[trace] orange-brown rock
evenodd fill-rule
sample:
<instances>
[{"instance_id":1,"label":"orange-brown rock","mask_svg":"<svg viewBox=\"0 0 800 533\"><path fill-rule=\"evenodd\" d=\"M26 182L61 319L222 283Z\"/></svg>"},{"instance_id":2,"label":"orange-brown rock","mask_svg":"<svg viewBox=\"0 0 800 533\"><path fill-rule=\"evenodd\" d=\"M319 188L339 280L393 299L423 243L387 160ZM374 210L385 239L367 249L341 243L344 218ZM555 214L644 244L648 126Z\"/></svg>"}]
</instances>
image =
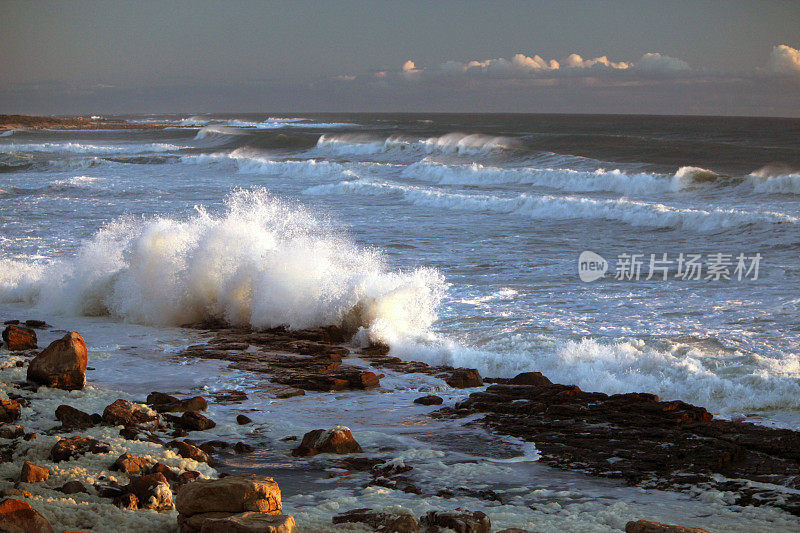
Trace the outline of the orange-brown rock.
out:
<instances>
[{"instance_id":1,"label":"orange-brown rock","mask_svg":"<svg viewBox=\"0 0 800 533\"><path fill-rule=\"evenodd\" d=\"M351 510L334 516L331 521L335 524L356 523L365 524L374 531L390 532L397 533L416 533L420 531L418 522L414 516L407 512L393 512L375 511L369 508L360 508Z\"/></svg>"},{"instance_id":2,"label":"orange-brown rock","mask_svg":"<svg viewBox=\"0 0 800 533\"><path fill-rule=\"evenodd\" d=\"M95 425L94 421L91 415L68 405L61 405L56 408L55 415L56 419L62 423L62 428L67 429L83 429L91 427Z\"/></svg>"},{"instance_id":3,"label":"orange-brown rock","mask_svg":"<svg viewBox=\"0 0 800 533\"><path fill-rule=\"evenodd\" d=\"M0 502L0 531L7 533L54 533L53 528L45 518L25 501L9 498Z\"/></svg>"},{"instance_id":4,"label":"orange-brown rock","mask_svg":"<svg viewBox=\"0 0 800 533\"><path fill-rule=\"evenodd\" d=\"M273 514L281 514L282 509L280 489L271 477L252 475L228 476L220 479L212 480L197 480L183 486L177 495L175 504L178 512L187 517L200 514L211 513L225 513L236 514L251 511Z\"/></svg>"},{"instance_id":5,"label":"orange-brown rock","mask_svg":"<svg viewBox=\"0 0 800 533\"><path fill-rule=\"evenodd\" d=\"M270 514L259 512L247 512L218 518L209 518L202 524L201 533L295 533L297 530L293 516L281 514Z\"/></svg>"},{"instance_id":6,"label":"orange-brown rock","mask_svg":"<svg viewBox=\"0 0 800 533\"><path fill-rule=\"evenodd\" d=\"M110 470L114 471L118 471L126 473L137 473L145 470L150 466L150 461L142 457L136 456L129 453L125 452L111 465Z\"/></svg>"},{"instance_id":7,"label":"orange-brown rock","mask_svg":"<svg viewBox=\"0 0 800 533\"><path fill-rule=\"evenodd\" d=\"M50 476L50 471L46 468L34 464L28 461L25 461L22 468L18 482L34 483L47 480Z\"/></svg>"},{"instance_id":8,"label":"orange-brown rock","mask_svg":"<svg viewBox=\"0 0 800 533\"><path fill-rule=\"evenodd\" d=\"M11 351L22 351L37 348L37 339L36 332L32 329L15 325L8 325L2 333L2 338L5 343L7 348Z\"/></svg>"},{"instance_id":9,"label":"orange-brown rock","mask_svg":"<svg viewBox=\"0 0 800 533\"><path fill-rule=\"evenodd\" d=\"M7 423L15 421L19 419L21 415L21 406L19 402L9 399L0 399L0 423Z\"/></svg>"},{"instance_id":10,"label":"orange-brown rock","mask_svg":"<svg viewBox=\"0 0 800 533\"><path fill-rule=\"evenodd\" d=\"M308 457L323 453L345 454L352 453L361 453L362 449L359 444L355 441L349 428L342 426L337 426L329 430L317 429L305 434L298 448L292 450L292 455L304 457Z\"/></svg>"},{"instance_id":11,"label":"orange-brown rock","mask_svg":"<svg viewBox=\"0 0 800 533\"><path fill-rule=\"evenodd\" d=\"M87 349L83 339L78 333L72 332L53 342L30 362L27 373L27 380L51 387L67 390L83 389L86 379L87 357Z\"/></svg>"},{"instance_id":12,"label":"orange-brown rock","mask_svg":"<svg viewBox=\"0 0 800 533\"><path fill-rule=\"evenodd\" d=\"M107 443L91 438L79 436L69 438L58 441L52 448L50 454L50 458L55 462L64 461L88 453L100 454L109 452L111 448Z\"/></svg>"},{"instance_id":13,"label":"orange-brown rock","mask_svg":"<svg viewBox=\"0 0 800 533\"><path fill-rule=\"evenodd\" d=\"M459 368L452 371L451 375L445 378L447 384L454 388L468 388L483 386L483 381L480 375L476 369L463 369Z\"/></svg>"},{"instance_id":14,"label":"orange-brown rock","mask_svg":"<svg viewBox=\"0 0 800 533\"><path fill-rule=\"evenodd\" d=\"M708 533L707 530L699 528L670 525L642 520L630 521L626 524L625 531L627 533Z\"/></svg>"},{"instance_id":15,"label":"orange-brown rock","mask_svg":"<svg viewBox=\"0 0 800 533\"><path fill-rule=\"evenodd\" d=\"M155 473L132 478L127 490L137 496L139 508L150 509L158 511L172 509L174 505L173 502L173 495L169 483L163 474L159 473Z\"/></svg>"},{"instance_id":16,"label":"orange-brown rock","mask_svg":"<svg viewBox=\"0 0 800 533\"><path fill-rule=\"evenodd\" d=\"M105 408L102 417L104 422L111 425L122 426L149 430L153 430L157 428L159 423L160 417L155 411L146 405L136 403L122 399L119 399L114 402Z\"/></svg>"}]
</instances>

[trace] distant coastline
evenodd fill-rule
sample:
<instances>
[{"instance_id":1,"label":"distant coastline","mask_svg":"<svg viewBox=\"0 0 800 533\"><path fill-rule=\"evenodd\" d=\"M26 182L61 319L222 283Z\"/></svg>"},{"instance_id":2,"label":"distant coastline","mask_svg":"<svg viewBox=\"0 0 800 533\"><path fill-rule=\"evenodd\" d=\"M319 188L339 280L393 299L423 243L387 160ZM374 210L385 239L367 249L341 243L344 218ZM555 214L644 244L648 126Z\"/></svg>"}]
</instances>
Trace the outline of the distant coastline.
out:
<instances>
[{"instance_id":1,"label":"distant coastline","mask_svg":"<svg viewBox=\"0 0 800 533\"><path fill-rule=\"evenodd\" d=\"M47 116L13 115L0 115L0 131L20 129L37 130L45 129L56 130L115 129L161 129L166 126L162 124L138 124L116 119L108 119L100 117L88 118L80 116L67 118Z\"/></svg>"}]
</instances>

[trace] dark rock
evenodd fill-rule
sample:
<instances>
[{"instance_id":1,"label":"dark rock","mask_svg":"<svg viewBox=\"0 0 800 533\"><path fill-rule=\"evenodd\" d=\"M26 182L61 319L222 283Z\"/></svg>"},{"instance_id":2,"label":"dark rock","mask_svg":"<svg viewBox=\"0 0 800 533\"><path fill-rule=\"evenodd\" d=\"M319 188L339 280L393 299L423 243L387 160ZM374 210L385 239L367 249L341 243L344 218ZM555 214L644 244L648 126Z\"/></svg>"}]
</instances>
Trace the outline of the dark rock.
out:
<instances>
[{"instance_id":1,"label":"dark rock","mask_svg":"<svg viewBox=\"0 0 800 533\"><path fill-rule=\"evenodd\" d=\"M33 483L47 480L50 476L50 471L46 468L34 464L28 461L25 461L22 468L18 481L20 482Z\"/></svg>"},{"instance_id":2,"label":"dark rock","mask_svg":"<svg viewBox=\"0 0 800 533\"><path fill-rule=\"evenodd\" d=\"M627 533L709 533L705 529L662 524L655 522L651 522L643 520L639 520L637 521L630 521L626 524L625 531Z\"/></svg>"},{"instance_id":3,"label":"dark rock","mask_svg":"<svg viewBox=\"0 0 800 533\"><path fill-rule=\"evenodd\" d=\"M21 415L21 407L19 402L11 399L0 399L0 423L8 423L13 422L19 419Z\"/></svg>"},{"instance_id":4,"label":"dark rock","mask_svg":"<svg viewBox=\"0 0 800 533\"><path fill-rule=\"evenodd\" d=\"M14 439L22 437L25 435L25 430L23 426L17 425L7 425L0 427L0 438L9 439Z\"/></svg>"},{"instance_id":5,"label":"dark rock","mask_svg":"<svg viewBox=\"0 0 800 533\"><path fill-rule=\"evenodd\" d=\"M272 514L260 512L246 512L222 517L210 517L205 520L202 525L201 533L296 533L297 530L293 516L281 514Z\"/></svg>"},{"instance_id":6,"label":"dark rock","mask_svg":"<svg viewBox=\"0 0 800 533\"><path fill-rule=\"evenodd\" d=\"M468 388L483 386L483 381L476 369L454 369L449 377L445 378L447 384L454 388Z\"/></svg>"},{"instance_id":7,"label":"dark rock","mask_svg":"<svg viewBox=\"0 0 800 533\"><path fill-rule=\"evenodd\" d=\"M292 397L303 396L305 395L305 391L302 389L289 386L283 387L277 387L272 391L276 398L281 399L287 399Z\"/></svg>"},{"instance_id":8,"label":"dark rock","mask_svg":"<svg viewBox=\"0 0 800 533\"><path fill-rule=\"evenodd\" d=\"M309 432L305 434L301 442L300 446L292 451L292 455L297 456L307 457L316 455L320 453L333 453L337 454L358 453L363 453L360 445L355 441L349 428L342 426L337 426L329 430L318 429Z\"/></svg>"},{"instance_id":9,"label":"dark rock","mask_svg":"<svg viewBox=\"0 0 800 533\"><path fill-rule=\"evenodd\" d=\"M190 431L204 431L215 427L216 423L212 420L197 412L188 411L183 413L179 420L180 427Z\"/></svg>"},{"instance_id":10,"label":"dark rock","mask_svg":"<svg viewBox=\"0 0 800 533\"><path fill-rule=\"evenodd\" d=\"M508 381L509 384L518 385L530 385L539 387L552 385L552 382L546 377L539 372L524 372L526 373L521 373Z\"/></svg>"},{"instance_id":11,"label":"dark rock","mask_svg":"<svg viewBox=\"0 0 800 533\"><path fill-rule=\"evenodd\" d=\"M361 523L365 524L375 532L398 533L418 533L420 530L417 520L411 514L399 513L393 513L374 511L368 508L354 509L334 516L331 521L335 524L352 523Z\"/></svg>"},{"instance_id":12,"label":"dark rock","mask_svg":"<svg viewBox=\"0 0 800 533\"><path fill-rule=\"evenodd\" d=\"M112 503L118 507L125 510L135 510L139 509L139 501L138 497L134 494L129 492L113 498Z\"/></svg>"},{"instance_id":13,"label":"dark rock","mask_svg":"<svg viewBox=\"0 0 800 533\"><path fill-rule=\"evenodd\" d=\"M236 418L236 422L240 425L244 425L252 423L252 419L242 414L238 414Z\"/></svg>"},{"instance_id":14,"label":"dark rock","mask_svg":"<svg viewBox=\"0 0 800 533\"><path fill-rule=\"evenodd\" d=\"M196 446L184 441L171 441L169 445L176 449L177 453L182 457L195 460L195 461L208 463L210 459L209 455Z\"/></svg>"},{"instance_id":15,"label":"dark rock","mask_svg":"<svg viewBox=\"0 0 800 533\"><path fill-rule=\"evenodd\" d=\"M59 490L65 494L89 493L88 489L79 481L75 480L66 482Z\"/></svg>"},{"instance_id":16,"label":"dark rock","mask_svg":"<svg viewBox=\"0 0 800 533\"><path fill-rule=\"evenodd\" d=\"M166 478L168 482L172 483L178 480L179 476L173 469L163 463L157 462L150 469L149 473L160 473Z\"/></svg>"},{"instance_id":17,"label":"dark rock","mask_svg":"<svg viewBox=\"0 0 800 533\"><path fill-rule=\"evenodd\" d=\"M78 333L72 332L53 342L33 359L29 363L27 374L27 379L32 382L51 387L67 390L78 390L83 389L86 380L87 358L87 350L83 339Z\"/></svg>"},{"instance_id":18,"label":"dark rock","mask_svg":"<svg viewBox=\"0 0 800 533\"><path fill-rule=\"evenodd\" d=\"M84 429L95 426L95 422L91 415L68 405L59 405L55 412L56 419L60 421L63 429Z\"/></svg>"},{"instance_id":19,"label":"dark rock","mask_svg":"<svg viewBox=\"0 0 800 533\"><path fill-rule=\"evenodd\" d=\"M139 507L145 509L150 509L158 511L171 509L174 507L173 500L173 496L168 482L164 475L160 473L154 473L138 477L132 478L128 487L129 492L135 494L138 500Z\"/></svg>"},{"instance_id":20,"label":"dark rock","mask_svg":"<svg viewBox=\"0 0 800 533\"><path fill-rule=\"evenodd\" d=\"M448 528L452 530L456 533L491 533L491 522L488 516L479 511L472 512L462 509L458 509L451 511L430 511L421 517L419 521L420 525L429 531L436 532Z\"/></svg>"},{"instance_id":21,"label":"dark rock","mask_svg":"<svg viewBox=\"0 0 800 533\"><path fill-rule=\"evenodd\" d=\"M133 427L139 429L155 430L158 426L160 418L158 414L149 407L143 404L139 404L121 399L120 398L105 408L102 416L105 423L111 425L118 426Z\"/></svg>"},{"instance_id":22,"label":"dark rock","mask_svg":"<svg viewBox=\"0 0 800 533\"><path fill-rule=\"evenodd\" d=\"M65 461L75 457L89 453L102 454L110 452L111 449L109 444L87 437L77 436L61 440L52 447L50 454L50 458L55 462Z\"/></svg>"},{"instance_id":23,"label":"dark rock","mask_svg":"<svg viewBox=\"0 0 800 533\"><path fill-rule=\"evenodd\" d=\"M203 411L207 410L208 404L205 398L199 396L187 399L181 400L169 395L162 393L154 392L147 396L146 404L150 405L157 411L161 413L174 412L190 412Z\"/></svg>"},{"instance_id":24,"label":"dark rock","mask_svg":"<svg viewBox=\"0 0 800 533\"><path fill-rule=\"evenodd\" d=\"M127 488L118 483L114 482L113 483L107 484L95 483L94 486L98 496L104 498L117 498L123 496L127 492Z\"/></svg>"},{"instance_id":25,"label":"dark rock","mask_svg":"<svg viewBox=\"0 0 800 533\"><path fill-rule=\"evenodd\" d=\"M22 327L15 325L9 325L2 331L2 338L5 343L8 350L13 351L22 351L37 348L37 338L36 333L33 329Z\"/></svg>"},{"instance_id":26,"label":"dark rock","mask_svg":"<svg viewBox=\"0 0 800 533\"><path fill-rule=\"evenodd\" d=\"M9 498L0 502L0 531L11 533L54 533L53 528L45 518L25 501Z\"/></svg>"},{"instance_id":27,"label":"dark rock","mask_svg":"<svg viewBox=\"0 0 800 533\"><path fill-rule=\"evenodd\" d=\"M253 451L253 447L245 443L241 442L237 442L233 447L233 449L237 454L249 453Z\"/></svg>"},{"instance_id":28,"label":"dark rock","mask_svg":"<svg viewBox=\"0 0 800 533\"><path fill-rule=\"evenodd\" d=\"M200 473L195 471L185 471L178 476L175 483L179 486L194 481L200 477Z\"/></svg>"},{"instance_id":29,"label":"dark rock","mask_svg":"<svg viewBox=\"0 0 800 533\"><path fill-rule=\"evenodd\" d=\"M420 397L414 400L414 404L419 404L427 406L432 405L441 405L445 401L441 397L434 395L428 395L426 396Z\"/></svg>"},{"instance_id":30,"label":"dark rock","mask_svg":"<svg viewBox=\"0 0 800 533\"><path fill-rule=\"evenodd\" d=\"M45 321L30 319L24 322L25 326L36 329L45 329L50 327Z\"/></svg>"},{"instance_id":31,"label":"dark rock","mask_svg":"<svg viewBox=\"0 0 800 533\"><path fill-rule=\"evenodd\" d=\"M123 454L111 465L110 470L114 471L118 471L126 473L138 473L144 471L149 467L150 461L142 457L136 456L127 452Z\"/></svg>"},{"instance_id":32,"label":"dark rock","mask_svg":"<svg viewBox=\"0 0 800 533\"><path fill-rule=\"evenodd\" d=\"M150 406L163 405L179 402L178 398L165 393L157 392L151 392L147 397L145 403Z\"/></svg>"}]
</instances>

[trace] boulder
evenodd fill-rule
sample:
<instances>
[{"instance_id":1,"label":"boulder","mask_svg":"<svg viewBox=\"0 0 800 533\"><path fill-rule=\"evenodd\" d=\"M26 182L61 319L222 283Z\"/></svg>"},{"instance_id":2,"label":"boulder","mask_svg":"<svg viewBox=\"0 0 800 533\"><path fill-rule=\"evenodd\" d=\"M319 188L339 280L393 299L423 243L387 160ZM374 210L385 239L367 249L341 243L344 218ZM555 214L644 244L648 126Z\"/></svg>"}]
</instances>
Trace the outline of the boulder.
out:
<instances>
[{"instance_id":1,"label":"boulder","mask_svg":"<svg viewBox=\"0 0 800 533\"><path fill-rule=\"evenodd\" d=\"M87 358L87 350L83 339L78 333L72 332L53 342L33 359L29 363L27 374L27 380L51 387L67 390L76 390L83 389L86 380Z\"/></svg>"},{"instance_id":2,"label":"boulder","mask_svg":"<svg viewBox=\"0 0 800 533\"><path fill-rule=\"evenodd\" d=\"M394 513L374 511L368 508L354 509L338 515L334 516L332 520L334 524L353 523L363 523L370 527L373 531L391 533L418 533L420 530L418 522L410 513L406 512L392 512Z\"/></svg>"},{"instance_id":3,"label":"boulder","mask_svg":"<svg viewBox=\"0 0 800 533\"><path fill-rule=\"evenodd\" d=\"M210 518L204 521L199 533L293 533L297 531L294 519L291 515L277 514L270 514L258 512L246 512L219 518Z\"/></svg>"},{"instance_id":4,"label":"boulder","mask_svg":"<svg viewBox=\"0 0 800 533\"><path fill-rule=\"evenodd\" d=\"M168 482L172 483L178 480L179 476L173 469L162 463L156 462L150 469L149 473L160 473L166 478Z\"/></svg>"},{"instance_id":5,"label":"boulder","mask_svg":"<svg viewBox=\"0 0 800 533\"><path fill-rule=\"evenodd\" d=\"M476 369L470 369L460 368L452 371L451 375L446 378L445 380L447 384L454 388L465 388L478 387L483 385L483 381L480 375Z\"/></svg>"},{"instance_id":6,"label":"boulder","mask_svg":"<svg viewBox=\"0 0 800 533\"><path fill-rule=\"evenodd\" d=\"M105 423L116 426L122 426L136 428L146 430L154 430L158 428L160 417L155 411L146 405L136 403L121 399L119 399L114 402L105 408L102 417Z\"/></svg>"},{"instance_id":7,"label":"boulder","mask_svg":"<svg viewBox=\"0 0 800 533\"><path fill-rule=\"evenodd\" d=\"M0 428L0 438L11 439L22 437L25 435L25 430L23 426L19 425L6 425L1 427Z\"/></svg>"},{"instance_id":8,"label":"boulder","mask_svg":"<svg viewBox=\"0 0 800 533\"><path fill-rule=\"evenodd\" d=\"M237 454L249 453L253 451L253 447L252 446L240 441L241 442L237 442L233 447L233 449Z\"/></svg>"},{"instance_id":9,"label":"boulder","mask_svg":"<svg viewBox=\"0 0 800 533\"><path fill-rule=\"evenodd\" d=\"M251 511L273 514L281 514L282 509L280 489L273 479L269 477L252 474L246 475L229 476L214 480L197 480L182 487L178 493L175 503L177 511L186 517L208 513L224 513L235 514Z\"/></svg>"},{"instance_id":10,"label":"boulder","mask_svg":"<svg viewBox=\"0 0 800 533\"><path fill-rule=\"evenodd\" d=\"M0 502L0 531L7 533L54 533L53 528L45 518L25 501L9 498Z\"/></svg>"},{"instance_id":11,"label":"boulder","mask_svg":"<svg viewBox=\"0 0 800 533\"><path fill-rule=\"evenodd\" d=\"M95 425L95 421L91 415L68 405L61 405L56 408L55 415L56 419L60 421L63 429L86 429Z\"/></svg>"},{"instance_id":12,"label":"boulder","mask_svg":"<svg viewBox=\"0 0 800 533\"><path fill-rule=\"evenodd\" d=\"M514 385L530 385L539 387L544 386L552 385L552 383L549 379L539 372L525 372L517 375L509 380L508 383Z\"/></svg>"},{"instance_id":13,"label":"boulder","mask_svg":"<svg viewBox=\"0 0 800 533\"><path fill-rule=\"evenodd\" d=\"M0 423L7 423L15 421L19 419L21 415L21 406L19 402L9 399L0 399Z\"/></svg>"},{"instance_id":14,"label":"boulder","mask_svg":"<svg viewBox=\"0 0 800 533\"><path fill-rule=\"evenodd\" d=\"M75 457L89 453L101 454L110 452L111 449L109 444L92 438L77 436L58 441L52 448L50 454L50 458L55 462L65 461Z\"/></svg>"},{"instance_id":15,"label":"boulder","mask_svg":"<svg viewBox=\"0 0 800 533\"><path fill-rule=\"evenodd\" d=\"M309 457L322 453L333 453L337 454L360 453L363 451L359 444L355 441L349 428L342 426L337 426L329 430L318 429L311 431L305 434L299 446L291 452L293 456Z\"/></svg>"},{"instance_id":16,"label":"boulder","mask_svg":"<svg viewBox=\"0 0 800 533\"><path fill-rule=\"evenodd\" d=\"M702 528L688 527L674 525L670 525L642 520L630 521L626 524L625 531L627 533L708 533L708 531Z\"/></svg>"},{"instance_id":17,"label":"boulder","mask_svg":"<svg viewBox=\"0 0 800 533\"><path fill-rule=\"evenodd\" d=\"M150 466L150 461L144 458L130 454L127 452L123 454L111 465L110 470L114 471L118 471L126 473L137 473L145 470Z\"/></svg>"},{"instance_id":18,"label":"boulder","mask_svg":"<svg viewBox=\"0 0 800 533\"><path fill-rule=\"evenodd\" d=\"M185 441L172 441L168 444L175 448L178 454L182 457L195 460L195 461L208 463L211 459L209 455L199 448Z\"/></svg>"},{"instance_id":19,"label":"boulder","mask_svg":"<svg viewBox=\"0 0 800 533\"><path fill-rule=\"evenodd\" d=\"M457 533L491 533L491 521L483 512L477 511L472 512L464 509L457 509L450 511L430 511L421 517L419 522L422 527L434 532L447 528Z\"/></svg>"},{"instance_id":20,"label":"boulder","mask_svg":"<svg viewBox=\"0 0 800 533\"><path fill-rule=\"evenodd\" d=\"M33 483L47 480L50 476L50 471L46 468L34 464L28 461L25 461L22 468L19 478L19 482Z\"/></svg>"},{"instance_id":21,"label":"boulder","mask_svg":"<svg viewBox=\"0 0 800 533\"><path fill-rule=\"evenodd\" d=\"M45 329L50 327L45 321L32 319L27 319L24 323L26 327L37 329Z\"/></svg>"},{"instance_id":22,"label":"boulder","mask_svg":"<svg viewBox=\"0 0 800 533\"><path fill-rule=\"evenodd\" d=\"M149 509L157 511L172 509L174 507L173 500L173 495L168 482L164 475L160 473L154 473L146 475L132 478L127 488L129 492L135 495L138 500L138 506L143 509Z\"/></svg>"},{"instance_id":23,"label":"boulder","mask_svg":"<svg viewBox=\"0 0 800 533\"><path fill-rule=\"evenodd\" d=\"M252 423L252 419L242 414L238 414L236 418L236 422L240 425L244 425Z\"/></svg>"},{"instance_id":24,"label":"boulder","mask_svg":"<svg viewBox=\"0 0 800 533\"><path fill-rule=\"evenodd\" d=\"M131 493L124 493L123 495L117 496L113 498L112 503L121 509L128 510L135 510L139 509L139 502L138 498L135 494Z\"/></svg>"},{"instance_id":25,"label":"boulder","mask_svg":"<svg viewBox=\"0 0 800 533\"><path fill-rule=\"evenodd\" d=\"M212 420L197 412L187 411L181 416L178 423L184 429L191 431L204 431L215 427L216 423Z\"/></svg>"},{"instance_id":26,"label":"boulder","mask_svg":"<svg viewBox=\"0 0 800 533\"><path fill-rule=\"evenodd\" d=\"M37 348L37 339L36 332L32 329L15 325L8 325L2 333L2 338L5 343L8 350L13 351L22 351Z\"/></svg>"},{"instance_id":27,"label":"boulder","mask_svg":"<svg viewBox=\"0 0 800 533\"><path fill-rule=\"evenodd\" d=\"M88 495L88 490L81 482L76 480L72 480L67 482L59 489L62 493L66 494L87 493Z\"/></svg>"},{"instance_id":28,"label":"boulder","mask_svg":"<svg viewBox=\"0 0 800 533\"><path fill-rule=\"evenodd\" d=\"M207 410L208 404L206 399L200 396L182 400L168 394L157 392L151 392L146 399L146 403L154 408L157 412L182 412L203 411Z\"/></svg>"},{"instance_id":29,"label":"boulder","mask_svg":"<svg viewBox=\"0 0 800 533\"><path fill-rule=\"evenodd\" d=\"M416 398L414 401L415 404L419 404L427 406L432 405L441 405L443 402L443 398L435 395L428 395L422 397Z\"/></svg>"}]
</instances>

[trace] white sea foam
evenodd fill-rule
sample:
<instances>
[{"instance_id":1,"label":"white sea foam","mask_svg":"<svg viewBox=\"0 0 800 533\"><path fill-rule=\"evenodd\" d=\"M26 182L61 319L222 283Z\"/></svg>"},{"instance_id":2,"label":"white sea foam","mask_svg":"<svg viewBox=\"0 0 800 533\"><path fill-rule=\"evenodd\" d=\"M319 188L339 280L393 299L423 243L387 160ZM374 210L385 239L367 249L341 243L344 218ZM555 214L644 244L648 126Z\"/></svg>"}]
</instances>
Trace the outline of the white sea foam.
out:
<instances>
[{"instance_id":1,"label":"white sea foam","mask_svg":"<svg viewBox=\"0 0 800 533\"><path fill-rule=\"evenodd\" d=\"M701 232L710 232L756 224L785 223L795 224L800 223L800 219L783 213L766 211L750 211L717 208L708 210L681 208L661 204L624 199L595 199L583 197L521 194L513 197L503 197L494 195L454 193L436 189L362 180L314 186L305 190L304 194L317 195L351 193L378 196L395 195L418 206L479 212L515 214L543 220L598 219L621 221L636 226L683 229Z\"/></svg>"},{"instance_id":2,"label":"white sea foam","mask_svg":"<svg viewBox=\"0 0 800 533\"><path fill-rule=\"evenodd\" d=\"M318 141L316 149L323 152L339 155L363 155L376 154L384 152L407 151L418 153L438 153L477 154L512 149L517 146L516 142L512 139L505 137L476 134L450 133L439 137L419 138L396 136L380 139L361 134L322 135Z\"/></svg>"},{"instance_id":3,"label":"white sea foam","mask_svg":"<svg viewBox=\"0 0 800 533\"><path fill-rule=\"evenodd\" d=\"M680 191L687 183L678 175L672 176L648 173L638 173L628 174L620 170L607 171L603 169L587 171L558 168L504 168L487 166L477 163L466 165L447 165L428 160L424 160L407 166L403 173L405 177L434 181L440 184L464 185L523 184L575 192L609 191L627 194L645 194Z\"/></svg>"},{"instance_id":4,"label":"white sea foam","mask_svg":"<svg viewBox=\"0 0 800 533\"><path fill-rule=\"evenodd\" d=\"M755 192L767 193L800 194L800 173L772 176L761 176L754 173L748 177L748 181L752 184Z\"/></svg>"},{"instance_id":5,"label":"white sea foam","mask_svg":"<svg viewBox=\"0 0 800 533\"><path fill-rule=\"evenodd\" d=\"M103 178L87 176L76 176L71 178L53 181L48 186L48 188L58 190L72 188L91 188L95 187L97 183L102 182Z\"/></svg>"},{"instance_id":6,"label":"white sea foam","mask_svg":"<svg viewBox=\"0 0 800 533\"><path fill-rule=\"evenodd\" d=\"M186 221L167 218L120 219L108 224L82 245L74 258L43 266L4 261L0 276L0 301L24 300L66 315L113 315L135 323L175 325L213 317L257 327L284 325L299 328L335 323L364 327L368 335L391 342L421 334L429 329L446 286L441 276L434 270L423 268L408 272L391 271L378 251L357 247L331 223L319 220L300 206L282 203L262 191L237 191L227 199L225 211L216 216L201 208Z\"/></svg>"},{"instance_id":7,"label":"white sea foam","mask_svg":"<svg viewBox=\"0 0 800 533\"><path fill-rule=\"evenodd\" d=\"M51 143L9 144L0 145L0 150L5 151L19 151L28 152L35 151L50 152L105 153L135 153L158 152L177 150L183 147L167 143L126 144L112 145L98 145L69 142L53 142Z\"/></svg>"},{"instance_id":8,"label":"white sea foam","mask_svg":"<svg viewBox=\"0 0 800 533\"><path fill-rule=\"evenodd\" d=\"M0 133L0 137L5 137L13 135L13 134L15 130L8 130Z\"/></svg>"},{"instance_id":9,"label":"white sea foam","mask_svg":"<svg viewBox=\"0 0 800 533\"><path fill-rule=\"evenodd\" d=\"M205 126L199 129L195 137L195 140L205 139L209 137L220 136L226 136L239 135L243 133L240 129L217 125L212 125L210 126Z\"/></svg>"}]
</instances>

